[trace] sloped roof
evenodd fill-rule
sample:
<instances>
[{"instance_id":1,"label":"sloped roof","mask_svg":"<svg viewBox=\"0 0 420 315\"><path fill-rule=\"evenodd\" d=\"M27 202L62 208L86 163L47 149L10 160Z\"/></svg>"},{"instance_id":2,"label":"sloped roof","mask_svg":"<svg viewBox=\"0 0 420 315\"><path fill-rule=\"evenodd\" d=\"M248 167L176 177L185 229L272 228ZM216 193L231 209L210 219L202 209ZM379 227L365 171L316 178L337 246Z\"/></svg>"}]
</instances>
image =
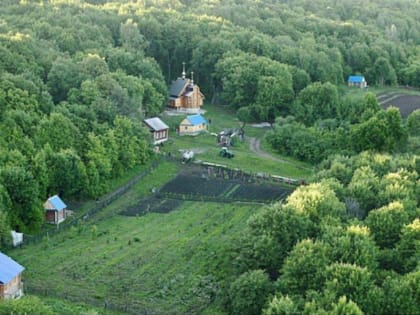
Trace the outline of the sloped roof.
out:
<instances>
[{"instance_id":1,"label":"sloped roof","mask_svg":"<svg viewBox=\"0 0 420 315\"><path fill-rule=\"evenodd\" d=\"M198 114L197 115L193 115L187 116L187 120L193 125L207 124L207 121L202 115Z\"/></svg>"},{"instance_id":2,"label":"sloped roof","mask_svg":"<svg viewBox=\"0 0 420 315\"><path fill-rule=\"evenodd\" d=\"M12 280L24 270L25 268L6 255L0 252L0 283L5 284L9 283Z\"/></svg>"},{"instance_id":3,"label":"sloped roof","mask_svg":"<svg viewBox=\"0 0 420 315\"><path fill-rule=\"evenodd\" d=\"M59 211L65 209L67 206L60 198L58 195L55 195L51 197L47 200L54 208L54 209Z\"/></svg>"},{"instance_id":4,"label":"sloped roof","mask_svg":"<svg viewBox=\"0 0 420 315\"><path fill-rule=\"evenodd\" d=\"M145 119L144 122L154 131L158 131L162 130L169 129L168 125L165 124L161 119L157 117L152 117L154 118Z\"/></svg>"},{"instance_id":5,"label":"sloped roof","mask_svg":"<svg viewBox=\"0 0 420 315\"><path fill-rule=\"evenodd\" d=\"M357 83L361 83L365 81L365 80L364 76L350 76L349 75L348 82Z\"/></svg>"},{"instance_id":6,"label":"sloped roof","mask_svg":"<svg viewBox=\"0 0 420 315\"><path fill-rule=\"evenodd\" d=\"M185 78L179 78L175 81L173 81L169 89L169 93L171 97L172 96L179 97L187 84L189 83L189 79Z\"/></svg>"}]
</instances>

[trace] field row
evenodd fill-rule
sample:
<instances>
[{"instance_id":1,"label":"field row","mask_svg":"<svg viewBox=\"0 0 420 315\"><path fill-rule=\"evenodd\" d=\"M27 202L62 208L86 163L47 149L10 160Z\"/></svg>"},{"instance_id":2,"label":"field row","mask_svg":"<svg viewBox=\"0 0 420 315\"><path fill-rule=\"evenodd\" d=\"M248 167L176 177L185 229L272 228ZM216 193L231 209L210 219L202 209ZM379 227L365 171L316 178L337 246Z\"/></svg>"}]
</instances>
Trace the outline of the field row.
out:
<instances>
[{"instance_id":1,"label":"field row","mask_svg":"<svg viewBox=\"0 0 420 315\"><path fill-rule=\"evenodd\" d=\"M181 174L164 186L160 192L166 194L188 195L197 196L226 198L234 200L264 201L269 202L281 199L288 195L291 191L290 189L278 185L266 183L260 184L239 182L230 180L202 178L194 176L184 175Z\"/></svg>"},{"instance_id":2,"label":"field row","mask_svg":"<svg viewBox=\"0 0 420 315\"><path fill-rule=\"evenodd\" d=\"M406 118L415 110L420 109L420 95L406 95L395 93L388 94L380 95L378 98L381 107L385 109L391 106L395 106L395 107L399 108L402 118Z\"/></svg>"}]
</instances>

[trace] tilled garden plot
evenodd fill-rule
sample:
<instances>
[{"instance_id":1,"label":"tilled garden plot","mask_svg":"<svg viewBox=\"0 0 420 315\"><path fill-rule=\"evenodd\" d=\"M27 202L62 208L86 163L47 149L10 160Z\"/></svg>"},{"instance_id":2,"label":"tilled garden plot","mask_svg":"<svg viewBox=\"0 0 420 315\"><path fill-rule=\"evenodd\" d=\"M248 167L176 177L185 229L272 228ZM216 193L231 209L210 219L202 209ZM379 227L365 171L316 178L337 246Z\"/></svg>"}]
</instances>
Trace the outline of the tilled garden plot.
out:
<instances>
[{"instance_id":1,"label":"tilled garden plot","mask_svg":"<svg viewBox=\"0 0 420 315\"><path fill-rule=\"evenodd\" d=\"M284 198L291 193L291 190L277 186L264 184L265 185L255 185L257 184L250 185L242 185L230 196L234 199L247 200L270 201L278 200Z\"/></svg>"},{"instance_id":2,"label":"tilled garden plot","mask_svg":"<svg viewBox=\"0 0 420 315\"><path fill-rule=\"evenodd\" d=\"M195 195L215 197L220 196L231 189L234 184L230 181L228 181L217 179L209 179L183 174L179 174L175 179L163 186L160 192L165 194L166 193L181 195Z\"/></svg>"},{"instance_id":3,"label":"tilled garden plot","mask_svg":"<svg viewBox=\"0 0 420 315\"><path fill-rule=\"evenodd\" d=\"M401 115L403 118L407 118L414 110L419 109L420 109L420 96L414 95L392 95L388 98L383 99L385 100L380 101L381 107L385 109L391 106L394 106L399 108Z\"/></svg>"},{"instance_id":4,"label":"tilled garden plot","mask_svg":"<svg viewBox=\"0 0 420 315\"><path fill-rule=\"evenodd\" d=\"M128 208L119 214L129 216L138 216L153 212L156 213L167 213L176 209L186 200L191 200L203 202L225 202L240 201L264 203L279 200L284 198L294 190L269 182L260 181L258 184L254 182L248 182L231 179L223 179L216 177L211 177L205 176L206 172L200 167L190 167L185 169L172 180L163 186L158 193L145 200L141 200L135 205Z\"/></svg>"},{"instance_id":5,"label":"tilled garden plot","mask_svg":"<svg viewBox=\"0 0 420 315\"><path fill-rule=\"evenodd\" d=\"M225 201L246 201L269 202L281 199L285 197L292 192L292 189L283 187L269 183L247 183L231 180L226 180L213 178L211 179L185 174L180 174L173 180L165 185L159 192L165 196L169 196L173 198L193 199L201 196L205 200L207 199Z\"/></svg>"},{"instance_id":6,"label":"tilled garden plot","mask_svg":"<svg viewBox=\"0 0 420 315\"><path fill-rule=\"evenodd\" d=\"M161 213L167 213L178 208L182 204L182 200L172 199L161 199L154 197L148 198L150 199L140 201L137 205L132 206L119 214L129 216L137 216L146 214L150 212Z\"/></svg>"}]
</instances>

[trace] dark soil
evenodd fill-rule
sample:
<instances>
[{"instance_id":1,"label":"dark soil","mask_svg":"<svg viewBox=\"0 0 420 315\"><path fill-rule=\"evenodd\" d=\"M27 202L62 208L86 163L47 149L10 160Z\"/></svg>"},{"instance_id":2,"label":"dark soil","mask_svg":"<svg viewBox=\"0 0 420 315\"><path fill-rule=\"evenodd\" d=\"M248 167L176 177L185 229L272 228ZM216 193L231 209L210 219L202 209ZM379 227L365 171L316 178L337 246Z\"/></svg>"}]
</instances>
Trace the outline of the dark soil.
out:
<instances>
[{"instance_id":1,"label":"dark soil","mask_svg":"<svg viewBox=\"0 0 420 315\"><path fill-rule=\"evenodd\" d=\"M385 99L382 103L381 101L381 107L385 109L391 106L394 106L399 108L401 115L403 118L407 118L414 110L419 109L420 109L420 96L414 95L399 95L395 96L395 93L389 100Z\"/></svg>"},{"instance_id":2,"label":"dark soil","mask_svg":"<svg viewBox=\"0 0 420 315\"><path fill-rule=\"evenodd\" d=\"M199 177L180 174L173 180L165 185L160 191L163 193L170 193L190 195L200 195L216 197L221 195L232 187L233 183L232 182L219 179L208 179Z\"/></svg>"},{"instance_id":3,"label":"dark soil","mask_svg":"<svg viewBox=\"0 0 420 315\"><path fill-rule=\"evenodd\" d=\"M213 178L207 178L202 175L199 177L197 173L193 173L184 173L179 175L160 190L161 193L167 196L183 196L187 199L192 196L199 197L214 197L226 200L269 202L281 199L291 193L292 189L268 182L252 183L237 180Z\"/></svg>"},{"instance_id":4,"label":"dark soil","mask_svg":"<svg viewBox=\"0 0 420 315\"><path fill-rule=\"evenodd\" d=\"M182 204L182 200L170 199L160 199L153 196L148 199L139 201L137 205L132 206L119 214L129 216L137 216L146 214L150 212L159 213L167 213L176 209Z\"/></svg>"},{"instance_id":5,"label":"dark soil","mask_svg":"<svg viewBox=\"0 0 420 315\"><path fill-rule=\"evenodd\" d=\"M290 194L290 190L287 190L275 185L263 185L241 185L232 195L233 200L236 198L244 200L252 200L271 201L278 200L283 198Z\"/></svg>"},{"instance_id":6,"label":"dark soil","mask_svg":"<svg viewBox=\"0 0 420 315\"><path fill-rule=\"evenodd\" d=\"M163 186L158 193L145 200L140 200L137 204L130 207L120 213L121 215L132 216L137 216L146 214L151 212L158 213L167 213L176 209L181 206L184 200L193 200L223 202L239 201L262 202L270 202L282 199L288 195L294 190L271 182L260 181L259 183L242 181L233 179L224 179L212 176L208 176L208 172L201 167L192 165L183 169L174 179Z\"/></svg>"}]
</instances>

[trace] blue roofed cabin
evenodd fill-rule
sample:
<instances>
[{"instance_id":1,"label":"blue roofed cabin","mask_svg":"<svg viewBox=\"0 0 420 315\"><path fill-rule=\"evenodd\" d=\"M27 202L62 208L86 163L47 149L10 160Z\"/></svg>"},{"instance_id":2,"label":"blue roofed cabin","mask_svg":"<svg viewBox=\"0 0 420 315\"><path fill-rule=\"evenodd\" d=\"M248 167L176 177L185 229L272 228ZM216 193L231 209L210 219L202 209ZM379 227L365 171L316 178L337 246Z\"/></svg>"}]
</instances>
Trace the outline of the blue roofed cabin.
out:
<instances>
[{"instance_id":1,"label":"blue roofed cabin","mask_svg":"<svg viewBox=\"0 0 420 315\"><path fill-rule=\"evenodd\" d=\"M365 88L367 87L367 83L364 77L365 76L357 75L350 75L348 79L348 86L351 87Z\"/></svg>"},{"instance_id":2,"label":"blue roofed cabin","mask_svg":"<svg viewBox=\"0 0 420 315\"><path fill-rule=\"evenodd\" d=\"M190 115L185 118L180 124L179 129L179 134L182 135L196 135L202 132L207 131L208 122L207 121L202 115L198 114L194 115Z\"/></svg>"},{"instance_id":3,"label":"blue roofed cabin","mask_svg":"<svg viewBox=\"0 0 420 315\"><path fill-rule=\"evenodd\" d=\"M11 258L4 254L0 252L0 299L13 299L20 298L23 294L23 287L21 279L21 275L25 268L23 267Z\"/></svg>"},{"instance_id":4,"label":"blue roofed cabin","mask_svg":"<svg viewBox=\"0 0 420 315\"><path fill-rule=\"evenodd\" d=\"M62 222L66 219L66 215L67 205L62 201L58 195L54 195L47 200L44 205L45 212L46 216L46 221L49 223L54 224L58 224Z\"/></svg>"},{"instance_id":5,"label":"blue roofed cabin","mask_svg":"<svg viewBox=\"0 0 420 315\"><path fill-rule=\"evenodd\" d=\"M186 78L185 69L185 63L183 63L183 69L182 76L173 81L169 89L169 101L168 106L174 109L191 113L199 113L201 106L203 105L204 95L202 94L198 85L194 83L193 76L193 72L191 72L191 79Z\"/></svg>"}]
</instances>

